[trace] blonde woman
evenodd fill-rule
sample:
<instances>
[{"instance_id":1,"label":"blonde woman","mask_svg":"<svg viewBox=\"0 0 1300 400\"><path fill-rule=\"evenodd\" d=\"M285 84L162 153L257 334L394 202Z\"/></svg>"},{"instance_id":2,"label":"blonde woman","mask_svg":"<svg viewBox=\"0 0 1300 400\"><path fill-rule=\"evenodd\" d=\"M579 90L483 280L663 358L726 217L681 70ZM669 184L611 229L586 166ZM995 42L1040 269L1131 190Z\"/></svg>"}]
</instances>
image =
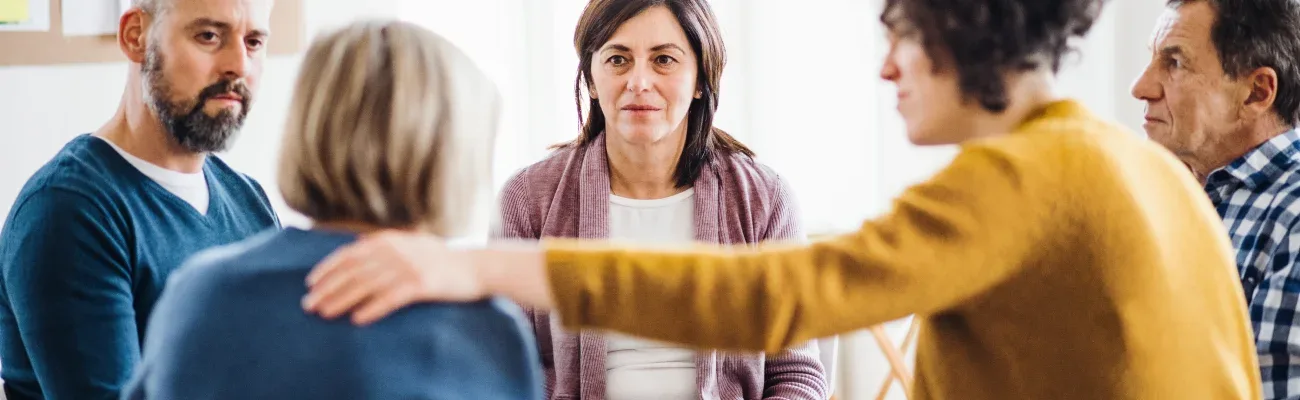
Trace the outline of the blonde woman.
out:
<instances>
[{"instance_id":1,"label":"blonde woman","mask_svg":"<svg viewBox=\"0 0 1300 400\"><path fill-rule=\"evenodd\" d=\"M312 228L268 232L233 245L201 253L175 274L157 305L144 347L142 365L127 392L128 398L185 399L214 398L245 399L300 398L383 399L532 399L540 397L541 379L535 347L519 309L495 299L462 305L430 305L413 308L380 325L364 328L329 322L301 312L302 282L311 268L327 254L366 232L387 229L451 236L462 235L472 224L470 206L485 193L498 104L495 88L467 57L442 38L422 28L400 22L359 22L316 40L306 55L296 88L284 138L278 181L288 206L314 220Z\"/></svg>"}]
</instances>

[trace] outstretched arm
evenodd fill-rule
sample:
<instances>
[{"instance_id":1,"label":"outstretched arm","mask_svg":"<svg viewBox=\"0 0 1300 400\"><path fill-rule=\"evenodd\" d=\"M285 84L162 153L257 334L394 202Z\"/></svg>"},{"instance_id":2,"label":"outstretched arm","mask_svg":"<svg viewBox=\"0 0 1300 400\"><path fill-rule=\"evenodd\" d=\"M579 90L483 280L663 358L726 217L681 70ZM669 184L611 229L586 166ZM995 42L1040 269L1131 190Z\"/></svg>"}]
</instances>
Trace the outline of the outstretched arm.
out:
<instances>
[{"instance_id":1,"label":"outstretched arm","mask_svg":"<svg viewBox=\"0 0 1300 400\"><path fill-rule=\"evenodd\" d=\"M930 181L914 186L900 196L887 216L863 224L857 232L805 245L772 244L756 250L715 247L670 251L621 248L576 241L549 241L546 247L547 274L562 322L567 326L611 329L656 339L713 348L776 351L816 338L846 332L913 314L928 314L945 310L1007 279L1033 255L1051 218L1050 199L1028 195L1050 195L1056 191L1045 188L1011 156L994 149L969 147ZM518 282L502 282L503 293L529 294Z\"/></svg>"},{"instance_id":2,"label":"outstretched arm","mask_svg":"<svg viewBox=\"0 0 1300 400\"><path fill-rule=\"evenodd\" d=\"M884 322L911 314L927 314L945 310L1000 283L1026 265L1051 225L1054 188L1046 187L1013 156L991 148L968 146L943 172L903 193L887 215L863 224L858 232L806 245L772 244L753 249L704 246L681 250L637 249L571 240L547 240L540 251L535 245L504 246L475 250L447 249L435 238L409 234L385 233L333 254L311 274L305 308L331 318L352 310L353 320L364 324L414 301L473 300L489 294L506 295L525 305L559 310L560 320L570 328L599 328L707 348L778 352L795 344ZM377 284L370 278L379 269L400 269L405 278Z\"/></svg>"}]
</instances>

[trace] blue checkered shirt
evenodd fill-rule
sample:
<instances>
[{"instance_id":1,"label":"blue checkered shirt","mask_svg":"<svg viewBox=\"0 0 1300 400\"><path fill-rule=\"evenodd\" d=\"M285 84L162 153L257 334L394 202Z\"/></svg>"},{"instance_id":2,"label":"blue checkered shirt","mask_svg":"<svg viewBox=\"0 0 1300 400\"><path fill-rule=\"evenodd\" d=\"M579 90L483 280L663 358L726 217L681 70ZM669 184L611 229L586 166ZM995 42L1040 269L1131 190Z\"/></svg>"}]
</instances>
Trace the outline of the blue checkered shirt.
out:
<instances>
[{"instance_id":1,"label":"blue checkered shirt","mask_svg":"<svg viewBox=\"0 0 1300 400\"><path fill-rule=\"evenodd\" d=\"M1300 260L1300 133L1292 130L1271 139L1226 166L1208 175L1205 188L1224 221L1237 254L1236 259L1255 334L1265 399L1300 399L1300 313L1300 269L1297 265Z\"/></svg>"}]
</instances>

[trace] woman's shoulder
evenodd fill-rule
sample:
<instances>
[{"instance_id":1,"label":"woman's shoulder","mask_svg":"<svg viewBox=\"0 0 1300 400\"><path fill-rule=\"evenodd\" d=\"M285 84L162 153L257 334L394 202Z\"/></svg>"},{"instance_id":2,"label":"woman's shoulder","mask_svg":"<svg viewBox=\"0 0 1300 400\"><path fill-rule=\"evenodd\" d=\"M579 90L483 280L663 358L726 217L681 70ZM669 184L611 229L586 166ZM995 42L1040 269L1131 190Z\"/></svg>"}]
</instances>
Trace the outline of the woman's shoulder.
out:
<instances>
[{"instance_id":1,"label":"woman's shoulder","mask_svg":"<svg viewBox=\"0 0 1300 400\"><path fill-rule=\"evenodd\" d=\"M572 216L577 203L577 191L562 188L577 188L572 181L579 178L587 147L572 144L568 144L557 148L541 160L519 170L505 182L498 195L498 220L494 222L495 236L535 238L542 234L541 230L553 207L557 207L562 216Z\"/></svg>"},{"instance_id":2,"label":"woman's shoulder","mask_svg":"<svg viewBox=\"0 0 1300 400\"><path fill-rule=\"evenodd\" d=\"M734 153L716 157L712 164L720 180L720 194L730 206L720 212L737 215L743 220L754 221L746 227L735 227L741 232L746 233L737 236L765 240L802 238L802 231L797 202L789 185L776 170L759 161L755 157L741 153Z\"/></svg>"},{"instance_id":3,"label":"woman's shoulder","mask_svg":"<svg viewBox=\"0 0 1300 400\"><path fill-rule=\"evenodd\" d=\"M507 180L503 188L503 192L538 191L548 191L553 192L569 171L580 167L584 147L573 144L566 144L556 148L542 159L518 170Z\"/></svg>"},{"instance_id":4,"label":"woman's shoulder","mask_svg":"<svg viewBox=\"0 0 1300 400\"><path fill-rule=\"evenodd\" d=\"M1092 157L1113 152L1116 148L1128 148L1135 144L1154 144L1144 138L1105 118L1099 117L1077 102L1066 100L1053 103L1044 110L1016 128L1013 133L995 140L982 141L988 146L971 146L977 148L986 148L1017 155L1029 159L1041 159L1056 162L1062 157Z\"/></svg>"},{"instance_id":5,"label":"woman's shoulder","mask_svg":"<svg viewBox=\"0 0 1300 400\"><path fill-rule=\"evenodd\" d=\"M784 189L787 184L779 173L769 166L759 161L756 157L736 152L721 155L715 159L714 165L722 179L733 181L744 188L749 188L753 191L771 193Z\"/></svg>"}]
</instances>

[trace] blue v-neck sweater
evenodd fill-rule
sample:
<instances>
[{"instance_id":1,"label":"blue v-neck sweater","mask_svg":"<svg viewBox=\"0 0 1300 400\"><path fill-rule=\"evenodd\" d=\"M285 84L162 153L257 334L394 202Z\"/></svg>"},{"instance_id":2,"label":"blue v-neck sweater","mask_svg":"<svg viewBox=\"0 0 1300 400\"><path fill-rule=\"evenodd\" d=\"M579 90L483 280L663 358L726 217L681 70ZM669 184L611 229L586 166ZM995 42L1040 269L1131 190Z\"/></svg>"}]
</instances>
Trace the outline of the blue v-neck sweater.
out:
<instances>
[{"instance_id":1,"label":"blue v-neck sweater","mask_svg":"<svg viewBox=\"0 0 1300 400\"><path fill-rule=\"evenodd\" d=\"M9 400L42 399L116 399L140 358L140 348L152 308L170 274L188 257L200 250L241 240L267 229L278 227L278 221L262 188L254 180L235 171L216 157L208 157L203 169L209 188L209 208L206 216L138 171L102 140L84 134L73 140L31 177L18 196L0 234L0 359L5 392Z\"/></svg>"}]
</instances>

